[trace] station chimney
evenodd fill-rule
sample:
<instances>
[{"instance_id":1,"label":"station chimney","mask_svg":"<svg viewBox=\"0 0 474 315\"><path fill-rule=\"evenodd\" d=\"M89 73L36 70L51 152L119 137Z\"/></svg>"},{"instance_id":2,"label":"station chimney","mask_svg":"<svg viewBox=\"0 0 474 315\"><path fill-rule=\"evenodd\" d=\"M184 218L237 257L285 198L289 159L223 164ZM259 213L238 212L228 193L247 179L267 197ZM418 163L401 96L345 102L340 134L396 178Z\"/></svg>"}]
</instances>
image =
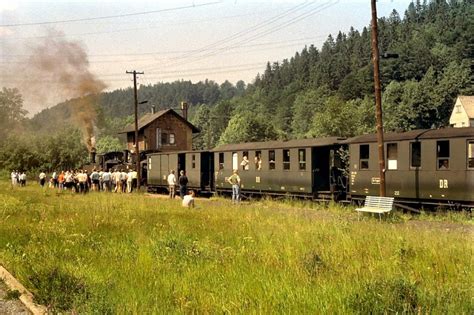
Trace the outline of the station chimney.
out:
<instances>
[{"instance_id":1,"label":"station chimney","mask_svg":"<svg viewBox=\"0 0 474 315\"><path fill-rule=\"evenodd\" d=\"M188 103L183 101L182 103L181 101L181 105L182 115L185 120L187 120L188 110Z\"/></svg>"}]
</instances>

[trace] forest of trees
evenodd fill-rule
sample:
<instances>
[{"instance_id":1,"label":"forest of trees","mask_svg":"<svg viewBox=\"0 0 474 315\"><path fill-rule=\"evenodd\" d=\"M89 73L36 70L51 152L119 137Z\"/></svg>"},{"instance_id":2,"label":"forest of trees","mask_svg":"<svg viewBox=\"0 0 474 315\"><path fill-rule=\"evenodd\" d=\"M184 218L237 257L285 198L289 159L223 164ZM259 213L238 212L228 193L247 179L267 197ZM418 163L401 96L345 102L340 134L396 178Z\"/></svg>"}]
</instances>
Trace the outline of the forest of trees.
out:
<instances>
[{"instance_id":1,"label":"forest of trees","mask_svg":"<svg viewBox=\"0 0 474 315\"><path fill-rule=\"evenodd\" d=\"M260 140L314 137L331 135L348 137L364 133L375 132L375 122L373 87L373 68L371 60L370 28L366 27L359 31L351 28L347 34L340 31L336 37L329 36L320 50L313 46L306 47L287 61L268 63L264 73L257 76L254 83L248 86L245 96L211 105L205 104L200 105L193 120L202 132L196 148L210 148L217 144ZM382 55L386 52L399 54L398 59L381 59L381 74L383 90L384 126L386 131L399 131L446 126L457 94L473 95L472 67L474 58L473 35L474 6L468 1L447 1L412 2L402 18L395 10L388 17L379 19L379 48Z\"/></svg>"},{"instance_id":2,"label":"forest of trees","mask_svg":"<svg viewBox=\"0 0 474 315\"><path fill-rule=\"evenodd\" d=\"M373 87L373 69L371 61L370 30L368 26L359 31L352 28L346 33L340 32L334 37L330 35L319 50L313 46L305 47L291 58L278 62L269 62L265 70L249 85L240 80L235 86L227 81L221 84L211 81L198 82L182 81L139 86L139 99L149 101L140 108L140 113L148 112L152 104L159 108L177 108L181 100L190 103L190 120L202 130L194 142L195 149L208 149L224 143L315 137L331 135L348 137L375 131ZM379 18L379 42L381 55L386 52L399 54L397 59L381 59L382 98L385 131L395 131L446 126L457 94L474 95L472 70L474 57L473 35L474 7L469 1L442 0L417 1L410 4L402 16L394 10L388 17ZM0 95L0 113L13 111L7 115L1 115L0 168L11 168L18 164L8 156L24 147L30 150L30 156L39 156L34 167L75 164L65 156L51 162L48 153L58 146L72 145L72 141L80 142L80 136L71 118L72 107L78 100L70 100L39 113L31 119L26 119L18 91L4 88ZM98 150L104 151L122 147L123 139L119 139L116 132L132 121L133 105L133 92L130 88L103 93L92 99L98 110L97 124ZM85 154L78 154L78 165ZM85 149L79 143L77 150ZM43 145L35 144L40 138ZM58 145L47 146L57 141Z\"/></svg>"}]
</instances>

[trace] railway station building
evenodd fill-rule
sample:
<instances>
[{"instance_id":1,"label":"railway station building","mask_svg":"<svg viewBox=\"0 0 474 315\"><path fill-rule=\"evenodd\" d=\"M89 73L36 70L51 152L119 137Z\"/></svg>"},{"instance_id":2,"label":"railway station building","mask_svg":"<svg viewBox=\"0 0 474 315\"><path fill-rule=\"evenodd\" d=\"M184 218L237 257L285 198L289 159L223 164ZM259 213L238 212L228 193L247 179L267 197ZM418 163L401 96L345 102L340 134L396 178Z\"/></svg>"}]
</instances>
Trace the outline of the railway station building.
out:
<instances>
[{"instance_id":1,"label":"railway station building","mask_svg":"<svg viewBox=\"0 0 474 315\"><path fill-rule=\"evenodd\" d=\"M146 114L139 119L138 124L138 142L140 151L166 152L192 150L192 142L193 134L198 133L199 129L192 124L182 116L172 109L168 109ZM128 125L118 133L127 135L127 149L133 154L135 150L135 124L133 123Z\"/></svg>"}]
</instances>

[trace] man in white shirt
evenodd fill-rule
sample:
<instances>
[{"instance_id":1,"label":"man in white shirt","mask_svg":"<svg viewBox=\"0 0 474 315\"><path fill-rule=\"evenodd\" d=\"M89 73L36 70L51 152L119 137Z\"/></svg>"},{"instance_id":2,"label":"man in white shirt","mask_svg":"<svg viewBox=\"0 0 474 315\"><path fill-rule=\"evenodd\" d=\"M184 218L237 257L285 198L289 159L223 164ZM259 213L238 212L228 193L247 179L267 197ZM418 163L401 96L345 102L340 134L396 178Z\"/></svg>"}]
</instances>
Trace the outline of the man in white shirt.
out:
<instances>
[{"instance_id":1,"label":"man in white shirt","mask_svg":"<svg viewBox=\"0 0 474 315\"><path fill-rule=\"evenodd\" d=\"M182 206L185 207L190 208L194 208L194 191L190 190L188 194L184 196L182 203Z\"/></svg>"},{"instance_id":2,"label":"man in white shirt","mask_svg":"<svg viewBox=\"0 0 474 315\"><path fill-rule=\"evenodd\" d=\"M11 182L13 186L16 186L18 182L17 179L17 173L18 175L17 170L16 172L15 170L11 172Z\"/></svg>"},{"instance_id":3,"label":"man in white shirt","mask_svg":"<svg viewBox=\"0 0 474 315\"><path fill-rule=\"evenodd\" d=\"M136 170L132 170L131 172L132 188L132 192L135 189L137 189L138 185L137 186L138 180L137 182L138 178L138 172Z\"/></svg>"},{"instance_id":4,"label":"man in white shirt","mask_svg":"<svg viewBox=\"0 0 474 315\"><path fill-rule=\"evenodd\" d=\"M175 197L175 193L176 181L177 183L176 178L174 170L171 170L170 174L168 176L167 180L169 187L169 197L172 199L176 198Z\"/></svg>"},{"instance_id":5,"label":"man in white shirt","mask_svg":"<svg viewBox=\"0 0 474 315\"><path fill-rule=\"evenodd\" d=\"M130 193L132 192L132 181L133 171L134 170L130 169L127 175L127 192Z\"/></svg>"},{"instance_id":6,"label":"man in white shirt","mask_svg":"<svg viewBox=\"0 0 474 315\"><path fill-rule=\"evenodd\" d=\"M20 185L21 186L23 187L26 186L26 181L27 177L25 172L22 172L20 176L19 175Z\"/></svg>"},{"instance_id":7,"label":"man in white shirt","mask_svg":"<svg viewBox=\"0 0 474 315\"><path fill-rule=\"evenodd\" d=\"M44 186L46 179L46 174L43 172L42 171L39 175L39 180L41 187L45 187Z\"/></svg>"},{"instance_id":8,"label":"man in white shirt","mask_svg":"<svg viewBox=\"0 0 474 315\"><path fill-rule=\"evenodd\" d=\"M117 169L116 169L113 175L114 177L115 184L115 188L114 192L121 192L122 190L121 172Z\"/></svg>"},{"instance_id":9,"label":"man in white shirt","mask_svg":"<svg viewBox=\"0 0 474 315\"><path fill-rule=\"evenodd\" d=\"M102 178L102 182L103 186L102 189L107 192L111 190L111 181L112 175L108 170L104 172L103 171Z\"/></svg>"}]
</instances>

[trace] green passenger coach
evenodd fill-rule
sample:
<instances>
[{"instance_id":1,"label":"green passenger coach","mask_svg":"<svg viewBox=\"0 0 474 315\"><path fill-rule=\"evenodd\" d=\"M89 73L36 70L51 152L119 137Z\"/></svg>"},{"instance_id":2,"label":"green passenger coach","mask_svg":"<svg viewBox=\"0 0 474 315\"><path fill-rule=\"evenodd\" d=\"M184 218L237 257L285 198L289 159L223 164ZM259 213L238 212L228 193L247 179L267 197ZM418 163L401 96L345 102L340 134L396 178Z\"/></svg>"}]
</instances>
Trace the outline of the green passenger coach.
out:
<instances>
[{"instance_id":1,"label":"green passenger coach","mask_svg":"<svg viewBox=\"0 0 474 315\"><path fill-rule=\"evenodd\" d=\"M472 206L474 202L474 128L457 128L417 130L401 133L388 133L384 135L386 190L388 196L396 197L397 202L433 205L447 205ZM367 195L378 195L380 181L378 164L377 140L376 135L363 135L346 140L350 148L349 174L350 198L363 200Z\"/></svg>"},{"instance_id":2,"label":"green passenger coach","mask_svg":"<svg viewBox=\"0 0 474 315\"><path fill-rule=\"evenodd\" d=\"M214 154L215 192L229 192L231 188L226 179L232 174L233 170L238 170L241 181L241 190L243 194L277 194L306 196L319 199L341 198L344 193L344 182L340 170L342 164L337 151L343 146L339 143L344 139L333 137L327 138L261 142L222 145L213 150Z\"/></svg>"}]
</instances>

